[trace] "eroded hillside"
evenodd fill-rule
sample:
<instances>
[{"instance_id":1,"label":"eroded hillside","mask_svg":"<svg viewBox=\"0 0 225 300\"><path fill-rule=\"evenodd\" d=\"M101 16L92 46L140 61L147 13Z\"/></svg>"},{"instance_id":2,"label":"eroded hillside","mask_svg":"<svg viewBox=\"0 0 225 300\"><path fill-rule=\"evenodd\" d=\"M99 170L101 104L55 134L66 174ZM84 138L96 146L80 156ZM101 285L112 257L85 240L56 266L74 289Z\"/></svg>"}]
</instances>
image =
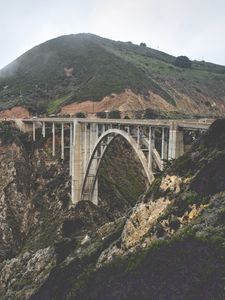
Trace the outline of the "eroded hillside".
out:
<instances>
[{"instance_id":1,"label":"eroded hillside","mask_svg":"<svg viewBox=\"0 0 225 300\"><path fill-rule=\"evenodd\" d=\"M17 106L26 108L33 113L53 113L57 112L74 114L75 112L82 111L92 114L98 111L113 110L119 110L132 115L134 111L150 108L166 112L166 116L170 116L172 112L179 112L187 115L220 116L225 114L225 91L224 87L225 79L225 67L205 62L192 61L191 67L183 67L175 64L176 58L165 53L143 46L134 45L130 42L117 42L90 34L79 34L60 37L46 42L33 48L18 58L0 71L0 109L3 110Z\"/></svg>"}]
</instances>

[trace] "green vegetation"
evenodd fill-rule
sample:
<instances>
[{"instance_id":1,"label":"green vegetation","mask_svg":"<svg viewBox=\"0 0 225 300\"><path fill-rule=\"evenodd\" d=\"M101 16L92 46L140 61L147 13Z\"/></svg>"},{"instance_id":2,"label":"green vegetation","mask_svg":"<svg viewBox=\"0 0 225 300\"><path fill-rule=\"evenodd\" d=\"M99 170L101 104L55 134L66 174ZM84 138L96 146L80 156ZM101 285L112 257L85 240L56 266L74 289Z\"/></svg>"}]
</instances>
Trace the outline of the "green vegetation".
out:
<instances>
[{"instance_id":1,"label":"green vegetation","mask_svg":"<svg viewBox=\"0 0 225 300\"><path fill-rule=\"evenodd\" d=\"M175 65L181 68L191 68L192 64L188 57L184 56L179 56L175 59L174 64Z\"/></svg>"},{"instance_id":2,"label":"green vegetation","mask_svg":"<svg viewBox=\"0 0 225 300\"><path fill-rule=\"evenodd\" d=\"M67 96L64 96L60 98L53 100L51 100L51 101L47 103L47 113L51 114L52 113L56 112L59 108L65 101L69 99L69 98L68 94Z\"/></svg>"},{"instance_id":3,"label":"green vegetation","mask_svg":"<svg viewBox=\"0 0 225 300\"><path fill-rule=\"evenodd\" d=\"M85 118L86 116L84 112L77 112L75 115L76 118Z\"/></svg>"},{"instance_id":4,"label":"green vegetation","mask_svg":"<svg viewBox=\"0 0 225 300\"><path fill-rule=\"evenodd\" d=\"M175 294L179 299L217 299L221 299L225 296L223 286L223 276L225 275L223 267L224 261L224 250L217 245L191 237L184 237L180 239L175 238L170 241L161 241L154 243L148 250L139 252L122 259L117 259L113 262L94 272L90 269L87 275L81 278L82 283L78 291L76 289L69 299L107 299L107 295L112 295L111 299L142 299L148 299L150 294L153 299L175 298ZM186 298L184 298L184 290Z\"/></svg>"},{"instance_id":5,"label":"green vegetation","mask_svg":"<svg viewBox=\"0 0 225 300\"><path fill-rule=\"evenodd\" d=\"M113 41L89 34L80 34L59 37L44 43L30 50L0 71L0 109L4 109L19 105L23 105L31 111L53 113L57 112L63 104L88 100L99 101L105 96L129 89L145 97L149 97L149 91L161 97L169 103L176 106L177 96L177 91L186 95L192 99L198 98L197 93L218 99L224 95L223 87L225 80L225 67L203 62L191 61L184 56L176 58L165 53L147 47L145 43L135 45L129 42L125 43Z\"/></svg>"}]
</instances>

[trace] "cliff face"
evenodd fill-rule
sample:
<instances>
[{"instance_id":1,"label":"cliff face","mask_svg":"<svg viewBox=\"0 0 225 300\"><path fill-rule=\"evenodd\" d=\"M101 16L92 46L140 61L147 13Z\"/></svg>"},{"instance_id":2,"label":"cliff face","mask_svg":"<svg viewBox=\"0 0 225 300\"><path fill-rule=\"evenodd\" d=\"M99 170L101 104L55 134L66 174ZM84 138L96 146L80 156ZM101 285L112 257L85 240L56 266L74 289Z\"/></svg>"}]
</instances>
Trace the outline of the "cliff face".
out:
<instances>
[{"instance_id":1,"label":"cliff face","mask_svg":"<svg viewBox=\"0 0 225 300\"><path fill-rule=\"evenodd\" d=\"M224 171L225 147L225 120L218 120L211 127L195 144L190 151L180 158L160 177L156 179L144 197L135 207L126 221L119 239L115 240L111 245L102 252L97 261L96 268L86 278L85 284L80 288L76 289L71 299L119 299L164 299L223 299L225 295L224 289L225 285L224 279L225 253L225 188L224 183L225 175Z\"/></svg>"},{"instance_id":2,"label":"cliff face","mask_svg":"<svg viewBox=\"0 0 225 300\"><path fill-rule=\"evenodd\" d=\"M138 202L116 230L112 224L107 224L108 233L105 225L99 229L105 233L104 240L96 240L97 236L93 234L86 243L86 247L80 246L80 258L74 260L70 257L70 264L67 259L62 268L56 267L44 284L31 299L62 299L66 298L71 299L149 299L150 296L157 299L224 299L224 280L225 252L224 248L225 234L224 211L225 207L224 182L224 137L225 121L219 120L210 129L192 148L189 152L175 162L165 173L162 177L157 178L146 194ZM92 243L96 243L94 249Z\"/></svg>"},{"instance_id":3,"label":"cliff face","mask_svg":"<svg viewBox=\"0 0 225 300\"><path fill-rule=\"evenodd\" d=\"M113 229L116 231L121 221L112 222L116 219L122 217L132 205L136 196L145 191L145 179L142 174L137 178L135 173L139 168L138 162L133 161L130 170L130 176L126 182L125 175L126 171L124 167L130 160L129 146L122 142L114 145L105 159L99 179L103 188L99 190L101 198L99 208L88 202L81 202L75 208L71 207L70 198L69 160L67 151L65 161L59 159L60 154L57 150L56 160L51 157L51 139L48 135L44 140L37 131L37 142L33 143L29 137L12 128L4 123L1 127L0 156L0 170L1 174L0 189L0 265L1 272L0 279L0 299L27 299L44 283L50 272L55 266L60 265L72 252L75 259L79 254L79 247L90 241L90 235L94 235L100 240ZM128 187L133 185L132 190L135 194L129 199L129 192L125 186L128 182ZM126 160L120 165L121 151L126 151ZM121 184L115 174L123 176L124 180ZM117 166L106 168L107 161ZM56 149L60 149L59 143L61 139L56 139ZM66 133L65 140L69 138ZM110 191L110 197L107 196ZM92 246L95 251L95 245Z\"/></svg>"},{"instance_id":4,"label":"cliff face","mask_svg":"<svg viewBox=\"0 0 225 300\"><path fill-rule=\"evenodd\" d=\"M68 161L51 160L49 139L41 140L35 146L23 136L14 131L4 129L1 140L1 166L2 170L1 193L1 252L0 299L59 299L147 299L151 297L155 299L224 299L225 255L225 185L224 163L225 159L225 120L218 120L211 127L208 132L197 141L190 151L180 158L155 180L149 190L144 193L145 183L141 172L136 175L139 169L138 163L132 160L132 165L128 165L132 155L128 146L121 141L111 148L103 164L100 176L100 205L97 207L88 202L81 202L75 207L70 207L69 202L70 185L68 175ZM126 166L117 164L122 161L122 150L127 156ZM14 150L13 160L9 148ZM116 166L113 168L113 157Z\"/></svg>"}]
</instances>

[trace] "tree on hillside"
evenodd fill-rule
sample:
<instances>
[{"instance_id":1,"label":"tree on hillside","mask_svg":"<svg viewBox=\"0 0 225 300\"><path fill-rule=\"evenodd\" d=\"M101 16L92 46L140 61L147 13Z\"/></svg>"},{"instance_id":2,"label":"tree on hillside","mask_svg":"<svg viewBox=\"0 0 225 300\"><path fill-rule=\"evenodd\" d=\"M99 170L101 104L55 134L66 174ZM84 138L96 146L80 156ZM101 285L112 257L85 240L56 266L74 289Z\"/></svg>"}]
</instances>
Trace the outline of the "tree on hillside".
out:
<instances>
[{"instance_id":1,"label":"tree on hillside","mask_svg":"<svg viewBox=\"0 0 225 300\"><path fill-rule=\"evenodd\" d=\"M75 113L74 117L79 118L86 118L86 116L84 112L78 112L76 113Z\"/></svg>"},{"instance_id":2,"label":"tree on hillside","mask_svg":"<svg viewBox=\"0 0 225 300\"><path fill-rule=\"evenodd\" d=\"M191 68L192 64L192 63L187 56L179 56L175 59L174 64L175 65L181 68Z\"/></svg>"},{"instance_id":3,"label":"tree on hillside","mask_svg":"<svg viewBox=\"0 0 225 300\"><path fill-rule=\"evenodd\" d=\"M109 114L109 118L112 119L120 119L121 118L121 114L119 110L113 110L115 111L110 111Z\"/></svg>"},{"instance_id":4,"label":"tree on hillside","mask_svg":"<svg viewBox=\"0 0 225 300\"><path fill-rule=\"evenodd\" d=\"M100 112L96 112L96 117L99 118L106 118L106 112L102 111Z\"/></svg>"},{"instance_id":5,"label":"tree on hillside","mask_svg":"<svg viewBox=\"0 0 225 300\"><path fill-rule=\"evenodd\" d=\"M140 45L142 47L146 47L146 43L141 42Z\"/></svg>"}]
</instances>

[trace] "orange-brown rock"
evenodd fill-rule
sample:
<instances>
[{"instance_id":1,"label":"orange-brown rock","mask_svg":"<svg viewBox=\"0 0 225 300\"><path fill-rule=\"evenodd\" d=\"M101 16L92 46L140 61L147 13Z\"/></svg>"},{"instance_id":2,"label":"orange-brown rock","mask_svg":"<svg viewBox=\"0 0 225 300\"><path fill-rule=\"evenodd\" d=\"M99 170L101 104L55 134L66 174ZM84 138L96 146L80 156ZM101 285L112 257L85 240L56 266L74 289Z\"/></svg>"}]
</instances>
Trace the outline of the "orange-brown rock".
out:
<instances>
[{"instance_id":1,"label":"orange-brown rock","mask_svg":"<svg viewBox=\"0 0 225 300\"><path fill-rule=\"evenodd\" d=\"M101 101L97 102L92 101L88 100L83 102L78 102L63 106L61 109L61 114L68 114L72 115L78 112L84 112L90 115L94 114L97 112L102 112L107 110L111 111L115 110L119 110L123 113L131 113L135 111L142 110L149 108L160 110L171 111L177 110L175 107L167 103L164 99L157 95L153 93L149 93L149 97L146 99L142 96L136 94L130 90L127 90L119 94L112 94L109 96L104 97Z\"/></svg>"},{"instance_id":2,"label":"orange-brown rock","mask_svg":"<svg viewBox=\"0 0 225 300\"><path fill-rule=\"evenodd\" d=\"M30 115L28 110L25 108L20 106L16 106L11 109L7 109L7 110L0 111L0 118L21 118L28 117Z\"/></svg>"}]
</instances>

